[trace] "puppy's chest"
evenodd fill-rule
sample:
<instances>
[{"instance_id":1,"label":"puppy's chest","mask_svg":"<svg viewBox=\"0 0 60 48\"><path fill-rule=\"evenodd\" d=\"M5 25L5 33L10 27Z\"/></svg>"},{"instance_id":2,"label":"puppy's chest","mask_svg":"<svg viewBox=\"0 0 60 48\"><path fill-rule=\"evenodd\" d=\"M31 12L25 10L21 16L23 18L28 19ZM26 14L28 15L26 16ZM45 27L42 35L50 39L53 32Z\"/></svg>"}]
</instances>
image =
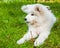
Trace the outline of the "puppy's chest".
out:
<instances>
[{"instance_id":1,"label":"puppy's chest","mask_svg":"<svg viewBox=\"0 0 60 48\"><path fill-rule=\"evenodd\" d=\"M36 28L31 28L30 31L32 34L40 34L40 30Z\"/></svg>"}]
</instances>

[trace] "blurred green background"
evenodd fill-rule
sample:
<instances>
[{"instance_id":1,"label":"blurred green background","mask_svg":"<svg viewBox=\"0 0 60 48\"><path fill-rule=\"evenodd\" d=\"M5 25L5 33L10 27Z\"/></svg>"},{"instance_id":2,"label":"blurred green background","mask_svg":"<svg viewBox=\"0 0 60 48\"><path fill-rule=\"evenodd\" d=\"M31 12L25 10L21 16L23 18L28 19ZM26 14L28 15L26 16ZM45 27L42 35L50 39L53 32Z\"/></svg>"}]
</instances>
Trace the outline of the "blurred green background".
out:
<instances>
[{"instance_id":1,"label":"blurred green background","mask_svg":"<svg viewBox=\"0 0 60 48\"><path fill-rule=\"evenodd\" d=\"M41 1L37 2L37 0L31 1L33 0L29 1L31 0L27 1L29 0L0 0L0 48L34 48L33 44L35 44L31 41L28 41L23 44L19 45L17 45L16 41L22 37L26 32L28 28L25 22L24 23L24 18L26 15L26 14L22 12L20 8L21 8L22 5L31 4L39 3L50 6L50 7L52 11L55 15L57 19L57 20L53 27L51 31L51 33L49 37L44 43L44 44L36 48L60 48L60 3L56 1L54 2L48 2L50 1L46 2L47 1L43 2L39 2Z\"/></svg>"}]
</instances>

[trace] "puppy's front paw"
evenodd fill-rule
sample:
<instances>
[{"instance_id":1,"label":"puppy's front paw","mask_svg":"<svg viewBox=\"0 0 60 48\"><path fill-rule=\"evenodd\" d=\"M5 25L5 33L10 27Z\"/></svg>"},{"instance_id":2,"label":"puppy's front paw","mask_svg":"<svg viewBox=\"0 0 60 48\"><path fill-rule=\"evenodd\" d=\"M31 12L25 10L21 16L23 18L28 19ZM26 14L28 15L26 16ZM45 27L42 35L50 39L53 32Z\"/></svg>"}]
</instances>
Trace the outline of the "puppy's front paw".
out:
<instances>
[{"instance_id":1,"label":"puppy's front paw","mask_svg":"<svg viewBox=\"0 0 60 48\"><path fill-rule=\"evenodd\" d=\"M21 44L25 42L23 41L25 40L21 39L17 41L17 44Z\"/></svg>"},{"instance_id":2,"label":"puppy's front paw","mask_svg":"<svg viewBox=\"0 0 60 48\"><path fill-rule=\"evenodd\" d=\"M43 42L37 39L34 43L34 46L38 46L42 44L43 44Z\"/></svg>"}]
</instances>

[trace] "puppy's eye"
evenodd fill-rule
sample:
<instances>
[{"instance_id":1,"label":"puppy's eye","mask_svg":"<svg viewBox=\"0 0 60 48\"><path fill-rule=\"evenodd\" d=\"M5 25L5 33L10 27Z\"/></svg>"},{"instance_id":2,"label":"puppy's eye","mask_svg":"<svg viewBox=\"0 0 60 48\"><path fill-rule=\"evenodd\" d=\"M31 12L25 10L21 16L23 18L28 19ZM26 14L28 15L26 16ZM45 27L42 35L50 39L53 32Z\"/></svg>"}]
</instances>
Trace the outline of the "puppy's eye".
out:
<instances>
[{"instance_id":1,"label":"puppy's eye","mask_svg":"<svg viewBox=\"0 0 60 48\"><path fill-rule=\"evenodd\" d=\"M34 14L30 14L33 16L34 16Z\"/></svg>"}]
</instances>

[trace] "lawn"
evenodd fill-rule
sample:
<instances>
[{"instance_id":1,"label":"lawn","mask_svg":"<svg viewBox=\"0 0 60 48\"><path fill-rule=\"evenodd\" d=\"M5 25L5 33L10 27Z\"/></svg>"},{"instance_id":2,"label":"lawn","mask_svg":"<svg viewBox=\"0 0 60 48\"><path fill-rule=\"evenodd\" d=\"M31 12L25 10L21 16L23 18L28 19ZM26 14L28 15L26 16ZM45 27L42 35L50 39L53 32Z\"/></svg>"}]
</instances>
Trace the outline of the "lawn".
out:
<instances>
[{"instance_id":1,"label":"lawn","mask_svg":"<svg viewBox=\"0 0 60 48\"><path fill-rule=\"evenodd\" d=\"M31 3L25 2L27 3L17 2L19 3L16 2L12 3L0 3L0 48L34 48L33 44L35 44L31 41L30 41L23 43L25 44L17 45L16 41L22 37L26 32L28 28L25 22L24 23L24 18L26 15L26 14L22 12L20 8L21 8L22 5L29 4L33 4ZM36 48L60 48L60 3L43 3L41 4L49 5L50 6L52 11L55 15L57 19L57 20L53 27L51 31L51 34L50 34L48 39L46 40L45 40L44 44Z\"/></svg>"}]
</instances>

